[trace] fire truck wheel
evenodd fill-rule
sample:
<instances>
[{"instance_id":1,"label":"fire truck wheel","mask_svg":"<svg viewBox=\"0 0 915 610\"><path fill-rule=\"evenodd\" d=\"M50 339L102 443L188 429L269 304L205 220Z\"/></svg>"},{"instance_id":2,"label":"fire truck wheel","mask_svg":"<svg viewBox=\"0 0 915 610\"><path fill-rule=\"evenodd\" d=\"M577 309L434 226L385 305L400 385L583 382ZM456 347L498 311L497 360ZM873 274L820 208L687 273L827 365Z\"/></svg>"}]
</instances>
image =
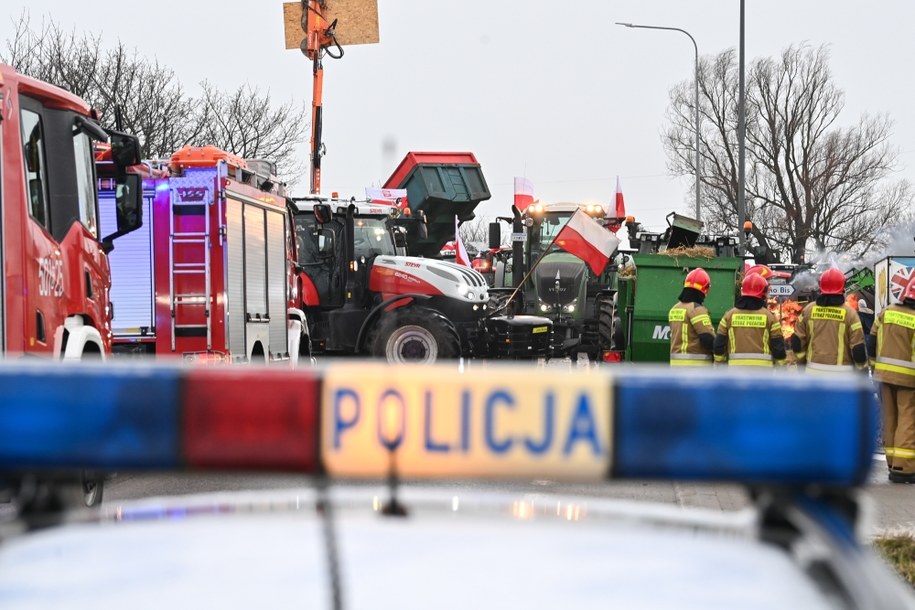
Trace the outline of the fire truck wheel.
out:
<instances>
[{"instance_id":1,"label":"fire truck wheel","mask_svg":"<svg viewBox=\"0 0 915 610\"><path fill-rule=\"evenodd\" d=\"M438 360L454 358L460 356L460 339L452 325L438 313L430 310L413 310L402 312L392 312L381 319L377 326L372 349L373 356L384 358L390 363L431 363Z\"/></svg>"}]
</instances>

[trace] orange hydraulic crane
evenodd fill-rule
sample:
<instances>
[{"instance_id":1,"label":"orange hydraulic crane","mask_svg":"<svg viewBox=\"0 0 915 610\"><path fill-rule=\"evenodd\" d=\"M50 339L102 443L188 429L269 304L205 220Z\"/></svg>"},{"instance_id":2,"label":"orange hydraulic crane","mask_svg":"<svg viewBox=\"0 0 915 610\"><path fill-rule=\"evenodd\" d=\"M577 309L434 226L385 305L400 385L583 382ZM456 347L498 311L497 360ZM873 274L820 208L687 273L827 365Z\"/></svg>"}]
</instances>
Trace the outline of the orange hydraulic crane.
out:
<instances>
[{"instance_id":1,"label":"orange hydraulic crane","mask_svg":"<svg viewBox=\"0 0 915 610\"><path fill-rule=\"evenodd\" d=\"M306 35L300 46L301 51L313 62L313 96L311 122L311 159L310 194L320 194L321 160L324 153L324 147L321 139L322 119L323 58L325 54L334 59L343 58L343 48L337 41L335 35L337 19L329 24L325 18L326 0L302 0L302 9L301 26Z\"/></svg>"}]
</instances>

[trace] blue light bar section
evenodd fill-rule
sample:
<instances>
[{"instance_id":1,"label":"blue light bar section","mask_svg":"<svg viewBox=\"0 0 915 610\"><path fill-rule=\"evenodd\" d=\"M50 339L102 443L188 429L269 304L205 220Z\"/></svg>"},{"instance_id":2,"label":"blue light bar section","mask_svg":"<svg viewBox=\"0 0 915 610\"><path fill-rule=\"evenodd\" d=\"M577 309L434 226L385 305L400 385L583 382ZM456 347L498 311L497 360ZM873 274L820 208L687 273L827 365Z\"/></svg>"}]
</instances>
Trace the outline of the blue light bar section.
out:
<instances>
[{"instance_id":1,"label":"blue light bar section","mask_svg":"<svg viewBox=\"0 0 915 610\"><path fill-rule=\"evenodd\" d=\"M124 367L108 363L97 366L69 366L57 363L40 365L3 365L0 369L0 467L4 470L53 469L71 469L75 463L88 469L178 468L179 428L179 375L176 369L141 366Z\"/></svg>"},{"instance_id":2,"label":"blue light bar section","mask_svg":"<svg viewBox=\"0 0 915 610\"><path fill-rule=\"evenodd\" d=\"M843 486L864 484L871 466L877 431L877 411L873 386L864 379L823 379L800 375L774 375L764 370L753 376L729 373L680 375L660 373L617 376L615 380L614 459L612 476L616 478L694 480L785 485L817 484Z\"/></svg>"}]
</instances>

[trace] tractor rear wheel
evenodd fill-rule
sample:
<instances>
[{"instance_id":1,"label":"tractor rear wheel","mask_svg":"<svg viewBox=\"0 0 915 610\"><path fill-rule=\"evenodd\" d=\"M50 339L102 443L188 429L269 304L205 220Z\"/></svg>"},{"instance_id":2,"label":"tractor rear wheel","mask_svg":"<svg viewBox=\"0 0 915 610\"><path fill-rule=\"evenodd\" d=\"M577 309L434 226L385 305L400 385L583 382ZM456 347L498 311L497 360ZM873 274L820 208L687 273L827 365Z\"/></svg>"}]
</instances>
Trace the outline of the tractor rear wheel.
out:
<instances>
[{"instance_id":1,"label":"tractor rear wheel","mask_svg":"<svg viewBox=\"0 0 915 610\"><path fill-rule=\"evenodd\" d=\"M440 360L460 357L460 339L454 326L438 312L426 309L413 309L400 312L396 310L384 315L376 326L376 331L370 342L371 352L375 357L384 358L390 363L416 363L429 364Z\"/></svg>"}]
</instances>

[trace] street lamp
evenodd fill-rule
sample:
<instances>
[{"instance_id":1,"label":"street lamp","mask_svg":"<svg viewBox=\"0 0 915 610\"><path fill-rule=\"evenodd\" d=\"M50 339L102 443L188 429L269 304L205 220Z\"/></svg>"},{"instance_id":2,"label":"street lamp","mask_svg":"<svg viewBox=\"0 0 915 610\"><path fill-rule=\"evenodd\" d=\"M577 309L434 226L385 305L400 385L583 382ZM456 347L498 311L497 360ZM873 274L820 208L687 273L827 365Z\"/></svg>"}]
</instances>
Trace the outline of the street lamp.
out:
<instances>
[{"instance_id":1,"label":"street lamp","mask_svg":"<svg viewBox=\"0 0 915 610\"><path fill-rule=\"evenodd\" d=\"M697 44L693 36L685 30L679 28L616 22L615 24L629 28L662 30L680 32L689 37L694 47L695 57L695 95L694 99L695 111L695 213L696 220L700 220L700 120L699 95L699 70L698 49Z\"/></svg>"}]
</instances>

